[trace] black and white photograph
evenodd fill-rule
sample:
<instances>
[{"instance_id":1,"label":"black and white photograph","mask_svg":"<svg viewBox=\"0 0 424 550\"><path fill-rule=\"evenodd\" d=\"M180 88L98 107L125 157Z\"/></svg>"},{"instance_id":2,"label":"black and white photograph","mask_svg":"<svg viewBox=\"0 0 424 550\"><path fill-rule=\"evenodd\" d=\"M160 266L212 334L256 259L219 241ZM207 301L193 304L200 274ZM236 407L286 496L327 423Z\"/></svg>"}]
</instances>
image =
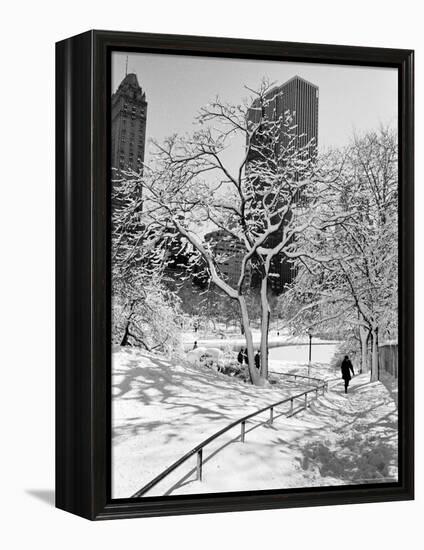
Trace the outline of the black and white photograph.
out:
<instances>
[{"instance_id":1,"label":"black and white photograph","mask_svg":"<svg viewBox=\"0 0 424 550\"><path fill-rule=\"evenodd\" d=\"M111 251L111 498L117 499L398 483L398 297L399 247L398 72L397 68L113 51L111 57L109 99Z\"/></svg>"},{"instance_id":2,"label":"black and white photograph","mask_svg":"<svg viewBox=\"0 0 424 550\"><path fill-rule=\"evenodd\" d=\"M420 540L424 487L419 465L424 459L424 370L420 368L424 297L420 282L423 265L424 139L424 35L417 0L342 3L331 0L289 2L162 0L157 2L82 0L63 2L22 0L3 8L2 170L2 365L1 542L4 549L105 550L256 550L416 550L412 540Z\"/></svg>"}]
</instances>

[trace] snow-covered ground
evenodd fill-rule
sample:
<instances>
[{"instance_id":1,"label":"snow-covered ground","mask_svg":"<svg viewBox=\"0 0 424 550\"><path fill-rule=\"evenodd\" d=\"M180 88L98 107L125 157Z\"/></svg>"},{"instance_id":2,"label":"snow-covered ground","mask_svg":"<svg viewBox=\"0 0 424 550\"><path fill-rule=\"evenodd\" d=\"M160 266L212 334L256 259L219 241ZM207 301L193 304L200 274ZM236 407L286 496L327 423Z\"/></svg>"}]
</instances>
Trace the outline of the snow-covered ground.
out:
<instances>
[{"instance_id":1,"label":"snow-covered ground","mask_svg":"<svg viewBox=\"0 0 424 550\"><path fill-rule=\"evenodd\" d=\"M197 333L190 331L183 332L183 346L185 350L192 349L195 341L200 346L224 348L229 347L233 349L238 349L245 346L245 338L240 333L222 331L219 335L205 332ZM298 344L301 347L309 345L309 339L308 335L304 335L294 336L287 331L283 331L271 330L269 334L268 343L271 348L279 346L290 346ZM261 333L259 329L252 329L252 335L254 346L258 347L260 343ZM314 349L320 345L329 343L331 342L314 337L313 342Z\"/></svg>"},{"instance_id":2,"label":"snow-covered ground","mask_svg":"<svg viewBox=\"0 0 424 550\"><path fill-rule=\"evenodd\" d=\"M280 347L274 347L269 350L269 370L275 372L289 372L304 375L308 375L308 364L309 350L308 346L291 344ZM331 359L337 351L338 345L326 342L312 347L311 364L309 370L309 376L328 379L332 378L336 375L339 376L339 371L336 372L330 365Z\"/></svg>"},{"instance_id":3,"label":"snow-covered ground","mask_svg":"<svg viewBox=\"0 0 424 550\"><path fill-rule=\"evenodd\" d=\"M268 413L251 420L246 428L246 442L241 444L239 426L228 432L204 449L203 482L196 481L195 456L150 491L146 496L173 494L248 490L359 483L392 480L396 479L397 433L397 408L388 390L380 383L368 384L368 374L353 378L348 396L343 395L341 381L332 382L328 393L313 401L308 409L291 418L286 417L287 406L275 414L273 426L267 425ZM175 365L160 357L133 349L122 348L113 354L113 414L112 489L114 498L127 498L200 442L235 419L310 387L309 381L295 382L290 377L282 377L282 383L269 388L258 388L203 367L190 366L183 363ZM305 375L303 363L284 363L271 358L270 367L272 371L299 372ZM331 380L338 374L324 364L314 364L315 374Z\"/></svg>"}]
</instances>

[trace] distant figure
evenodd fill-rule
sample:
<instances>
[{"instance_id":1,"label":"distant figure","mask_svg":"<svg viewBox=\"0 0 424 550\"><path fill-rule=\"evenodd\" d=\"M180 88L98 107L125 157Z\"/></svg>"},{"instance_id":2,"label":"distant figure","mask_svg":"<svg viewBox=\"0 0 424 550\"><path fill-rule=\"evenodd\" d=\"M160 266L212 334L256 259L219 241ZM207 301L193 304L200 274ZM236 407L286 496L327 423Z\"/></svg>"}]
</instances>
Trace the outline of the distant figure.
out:
<instances>
[{"instance_id":1,"label":"distant figure","mask_svg":"<svg viewBox=\"0 0 424 550\"><path fill-rule=\"evenodd\" d=\"M244 348L241 348L237 356L237 360L240 365L242 365L244 356Z\"/></svg>"},{"instance_id":2,"label":"distant figure","mask_svg":"<svg viewBox=\"0 0 424 550\"><path fill-rule=\"evenodd\" d=\"M257 353L255 355L255 365L258 370L260 369L260 354L258 350Z\"/></svg>"},{"instance_id":3,"label":"distant figure","mask_svg":"<svg viewBox=\"0 0 424 550\"><path fill-rule=\"evenodd\" d=\"M197 341L194 342L193 350L195 350L197 347Z\"/></svg>"},{"instance_id":4,"label":"distant figure","mask_svg":"<svg viewBox=\"0 0 424 550\"><path fill-rule=\"evenodd\" d=\"M243 352L243 359L245 364L247 365L248 363L248 358L247 347Z\"/></svg>"},{"instance_id":5,"label":"distant figure","mask_svg":"<svg viewBox=\"0 0 424 550\"><path fill-rule=\"evenodd\" d=\"M280 334L278 330L277 332L277 336L281 335Z\"/></svg>"},{"instance_id":6,"label":"distant figure","mask_svg":"<svg viewBox=\"0 0 424 550\"><path fill-rule=\"evenodd\" d=\"M350 370L352 372L352 376L354 376L354 373L353 366L350 360L347 355L346 355L343 360L341 365L342 377L344 381L345 391L345 393L347 393L347 389L349 385L349 381L351 380Z\"/></svg>"}]
</instances>

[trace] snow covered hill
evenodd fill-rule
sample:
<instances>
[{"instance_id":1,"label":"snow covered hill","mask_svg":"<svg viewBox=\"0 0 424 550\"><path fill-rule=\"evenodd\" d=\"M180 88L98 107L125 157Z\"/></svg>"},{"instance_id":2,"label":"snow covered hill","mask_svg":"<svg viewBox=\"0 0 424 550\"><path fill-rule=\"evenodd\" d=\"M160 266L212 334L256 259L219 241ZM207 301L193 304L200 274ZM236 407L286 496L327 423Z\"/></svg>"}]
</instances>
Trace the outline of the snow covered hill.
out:
<instances>
[{"instance_id":1,"label":"snow covered hill","mask_svg":"<svg viewBox=\"0 0 424 550\"><path fill-rule=\"evenodd\" d=\"M266 425L267 413L248 423L245 444L239 441L239 427L235 428L204 449L203 482L195 480L195 456L149 492L146 496L189 493L265 489L391 480L396 477L397 409L387 389L381 383L367 384L368 375L353 378L350 394L344 396L340 384L335 383L329 393L313 402L307 411L289 419L285 415L277 416L272 426ZM113 354L113 484L113 498L127 498L205 438L240 417L309 387L307 382L294 382L286 377L278 387L258 388L205 368L172 363L158 356L133 349L121 348Z\"/></svg>"}]
</instances>

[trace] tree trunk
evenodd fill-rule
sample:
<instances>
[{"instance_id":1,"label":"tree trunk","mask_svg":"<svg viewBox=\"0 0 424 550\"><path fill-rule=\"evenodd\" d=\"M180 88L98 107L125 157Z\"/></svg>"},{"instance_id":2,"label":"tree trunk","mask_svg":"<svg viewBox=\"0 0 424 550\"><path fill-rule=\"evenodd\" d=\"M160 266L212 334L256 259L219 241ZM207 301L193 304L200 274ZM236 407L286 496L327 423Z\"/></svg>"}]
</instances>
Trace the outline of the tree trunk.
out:
<instances>
[{"instance_id":1,"label":"tree trunk","mask_svg":"<svg viewBox=\"0 0 424 550\"><path fill-rule=\"evenodd\" d=\"M368 341L370 336L370 332L368 328L366 328L361 325L359 328L360 343L361 353L361 361L360 365L361 373L364 372L364 373L368 371Z\"/></svg>"},{"instance_id":2,"label":"tree trunk","mask_svg":"<svg viewBox=\"0 0 424 550\"><path fill-rule=\"evenodd\" d=\"M121 341L120 346L126 346L130 343L128 342L129 336L129 330L130 320L128 320L126 324L126 325L123 337Z\"/></svg>"},{"instance_id":3,"label":"tree trunk","mask_svg":"<svg viewBox=\"0 0 424 550\"><path fill-rule=\"evenodd\" d=\"M241 314L241 319L243 326L248 358L248 367L250 378L251 383L255 385L261 385L260 378L259 374L255 366L254 355L253 340L249 320L246 302L244 296L239 296L238 301L240 306Z\"/></svg>"},{"instance_id":4,"label":"tree trunk","mask_svg":"<svg viewBox=\"0 0 424 550\"><path fill-rule=\"evenodd\" d=\"M260 371L261 377L268 379L268 341L270 317L270 310L267 292L267 276L264 276L261 282L261 332L260 355Z\"/></svg>"},{"instance_id":5,"label":"tree trunk","mask_svg":"<svg viewBox=\"0 0 424 550\"><path fill-rule=\"evenodd\" d=\"M371 360L371 371L370 382L374 382L379 380L379 368L378 345L378 328L373 328L371 334L372 341Z\"/></svg>"}]
</instances>

